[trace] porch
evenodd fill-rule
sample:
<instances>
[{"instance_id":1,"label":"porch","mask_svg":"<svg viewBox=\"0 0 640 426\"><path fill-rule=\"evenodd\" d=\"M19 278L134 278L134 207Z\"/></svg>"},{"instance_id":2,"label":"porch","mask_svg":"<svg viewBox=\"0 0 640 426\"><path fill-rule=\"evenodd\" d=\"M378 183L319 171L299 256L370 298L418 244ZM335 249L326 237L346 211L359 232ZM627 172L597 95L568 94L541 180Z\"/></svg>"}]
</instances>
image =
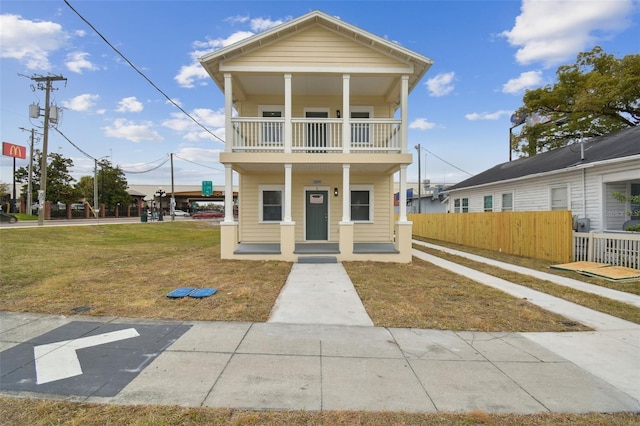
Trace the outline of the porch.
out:
<instances>
[{"instance_id":1,"label":"porch","mask_svg":"<svg viewBox=\"0 0 640 426\"><path fill-rule=\"evenodd\" d=\"M355 152L360 153L401 153L401 120L389 119L376 119L318 118L292 118L289 122L282 118L237 117L231 119L232 127L232 152L341 153ZM292 134L291 138L284 138L285 134ZM345 138L344 128L348 129Z\"/></svg>"},{"instance_id":2,"label":"porch","mask_svg":"<svg viewBox=\"0 0 640 426\"><path fill-rule=\"evenodd\" d=\"M340 254L339 243L327 242L310 243L304 242L295 243L294 254L299 255L331 255ZM281 254L281 243L238 243L237 247L233 254L240 255L277 255ZM352 252L355 254L398 254L399 252L393 242L383 243L368 243L354 243Z\"/></svg>"}]
</instances>

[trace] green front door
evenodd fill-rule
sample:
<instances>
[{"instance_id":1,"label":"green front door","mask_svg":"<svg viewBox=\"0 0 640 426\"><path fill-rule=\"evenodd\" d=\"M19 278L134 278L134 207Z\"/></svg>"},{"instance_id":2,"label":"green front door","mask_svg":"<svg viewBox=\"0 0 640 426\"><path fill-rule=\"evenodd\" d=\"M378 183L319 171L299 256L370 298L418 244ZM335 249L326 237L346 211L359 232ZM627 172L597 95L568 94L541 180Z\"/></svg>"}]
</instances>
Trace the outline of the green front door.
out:
<instances>
[{"instance_id":1,"label":"green front door","mask_svg":"<svg viewBox=\"0 0 640 426\"><path fill-rule=\"evenodd\" d=\"M322 240L326 241L328 238L328 191L306 191L306 240Z\"/></svg>"}]
</instances>

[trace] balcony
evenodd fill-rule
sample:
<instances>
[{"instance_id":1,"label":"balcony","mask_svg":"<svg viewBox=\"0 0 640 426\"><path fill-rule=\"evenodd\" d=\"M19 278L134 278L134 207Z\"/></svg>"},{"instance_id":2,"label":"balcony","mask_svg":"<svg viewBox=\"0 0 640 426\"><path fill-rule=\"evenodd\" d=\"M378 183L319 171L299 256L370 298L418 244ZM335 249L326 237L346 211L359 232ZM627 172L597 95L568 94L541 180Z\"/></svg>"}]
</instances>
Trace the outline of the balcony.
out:
<instances>
[{"instance_id":1,"label":"balcony","mask_svg":"<svg viewBox=\"0 0 640 426\"><path fill-rule=\"evenodd\" d=\"M402 152L400 132L401 128L401 120L391 119L350 119L349 124L351 129L349 133L350 139L345 141L343 137L344 120L337 118L291 118L291 141L285 141L285 118L260 118L240 117L232 119L232 152L333 153L349 152L360 153L377 153L386 154Z\"/></svg>"}]
</instances>

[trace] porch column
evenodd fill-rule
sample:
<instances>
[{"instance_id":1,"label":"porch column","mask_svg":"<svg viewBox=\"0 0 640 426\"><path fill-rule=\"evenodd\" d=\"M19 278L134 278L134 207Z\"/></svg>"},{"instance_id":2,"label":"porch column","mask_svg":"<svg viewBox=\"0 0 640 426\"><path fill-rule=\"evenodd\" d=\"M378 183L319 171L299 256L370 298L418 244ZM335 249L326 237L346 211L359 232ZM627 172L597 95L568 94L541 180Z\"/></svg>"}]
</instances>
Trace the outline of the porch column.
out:
<instances>
[{"instance_id":1,"label":"porch column","mask_svg":"<svg viewBox=\"0 0 640 426\"><path fill-rule=\"evenodd\" d=\"M350 164L343 164L342 206L343 213L342 215L342 219L339 223L339 249L342 259L347 260L352 260L353 256L354 240L354 224L351 220L350 211Z\"/></svg>"},{"instance_id":2,"label":"porch column","mask_svg":"<svg viewBox=\"0 0 640 426\"><path fill-rule=\"evenodd\" d=\"M342 133L343 153L349 153L350 151L351 140L350 123L350 74L343 74L343 95L342 118Z\"/></svg>"},{"instance_id":3,"label":"porch column","mask_svg":"<svg viewBox=\"0 0 640 426\"><path fill-rule=\"evenodd\" d=\"M284 203L285 206L283 222L292 222L292 218L291 214L292 208L291 202L292 198L292 164L285 164L285 180Z\"/></svg>"},{"instance_id":4,"label":"porch column","mask_svg":"<svg viewBox=\"0 0 640 426\"><path fill-rule=\"evenodd\" d=\"M342 222L351 222L350 211L350 164L343 164L342 195Z\"/></svg>"},{"instance_id":5,"label":"porch column","mask_svg":"<svg viewBox=\"0 0 640 426\"><path fill-rule=\"evenodd\" d=\"M229 73L224 73L224 81L225 109L225 152L231 152L233 145L232 115L233 103L232 80L232 75Z\"/></svg>"},{"instance_id":6,"label":"porch column","mask_svg":"<svg viewBox=\"0 0 640 426\"><path fill-rule=\"evenodd\" d=\"M224 201L225 209L225 213L224 222L234 222L233 210L234 206L233 197L233 170L231 164L225 164L225 197Z\"/></svg>"},{"instance_id":7,"label":"porch column","mask_svg":"<svg viewBox=\"0 0 640 426\"><path fill-rule=\"evenodd\" d=\"M284 130L284 153L292 153L292 122L291 118L292 114L292 74L284 74L284 84L285 88L284 99L285 97L284 104L284 113L285 117Z\"/></svg>"},{"instance_id":8,"label":"porch column","mask_svg":"<svg viewBox=\"0 0 640 426\"><path fill-rule=\"evenodd\" d=\"M401 81L401 145L401 153L408 153L408 93L409 92L408 87L409 76L403 74Z\"/></svg>"},{"instance_id":9,"label":"porch column","mask_svg":"<svg viewBox=\"0 0 640 426\"><path fill-rule=\"evenodd\" d=\"M407 222L406 201L406 186L407 188L406 179L406 175L407 165L400 165L399 182L399 219L398 217L399 222Z\"/></svg>"}]
</instances>

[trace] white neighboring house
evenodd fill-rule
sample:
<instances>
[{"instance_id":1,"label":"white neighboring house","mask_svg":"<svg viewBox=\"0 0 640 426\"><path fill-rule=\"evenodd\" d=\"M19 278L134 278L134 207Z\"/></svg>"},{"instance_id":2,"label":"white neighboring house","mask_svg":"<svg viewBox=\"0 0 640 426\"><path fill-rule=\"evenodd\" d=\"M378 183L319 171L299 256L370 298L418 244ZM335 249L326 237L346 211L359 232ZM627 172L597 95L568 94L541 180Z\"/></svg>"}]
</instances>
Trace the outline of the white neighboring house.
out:
<instances>
[{"instance_id":1,"label":"white neighboring house","mask_svg":"<svg viewBox=\"0 0 640 426\"><path fill-rule=\"evenodd\" d=\"M627 195L640 195L640 126L627 129L528 157L500 164L449 188L448 211L453 213L478 212L568 210L574 215L576 230L581 232L594 231L598 232L621 231L624 221L640 219L640 208L613 198L615 192Z\"/></svg>"}]
</instances>

